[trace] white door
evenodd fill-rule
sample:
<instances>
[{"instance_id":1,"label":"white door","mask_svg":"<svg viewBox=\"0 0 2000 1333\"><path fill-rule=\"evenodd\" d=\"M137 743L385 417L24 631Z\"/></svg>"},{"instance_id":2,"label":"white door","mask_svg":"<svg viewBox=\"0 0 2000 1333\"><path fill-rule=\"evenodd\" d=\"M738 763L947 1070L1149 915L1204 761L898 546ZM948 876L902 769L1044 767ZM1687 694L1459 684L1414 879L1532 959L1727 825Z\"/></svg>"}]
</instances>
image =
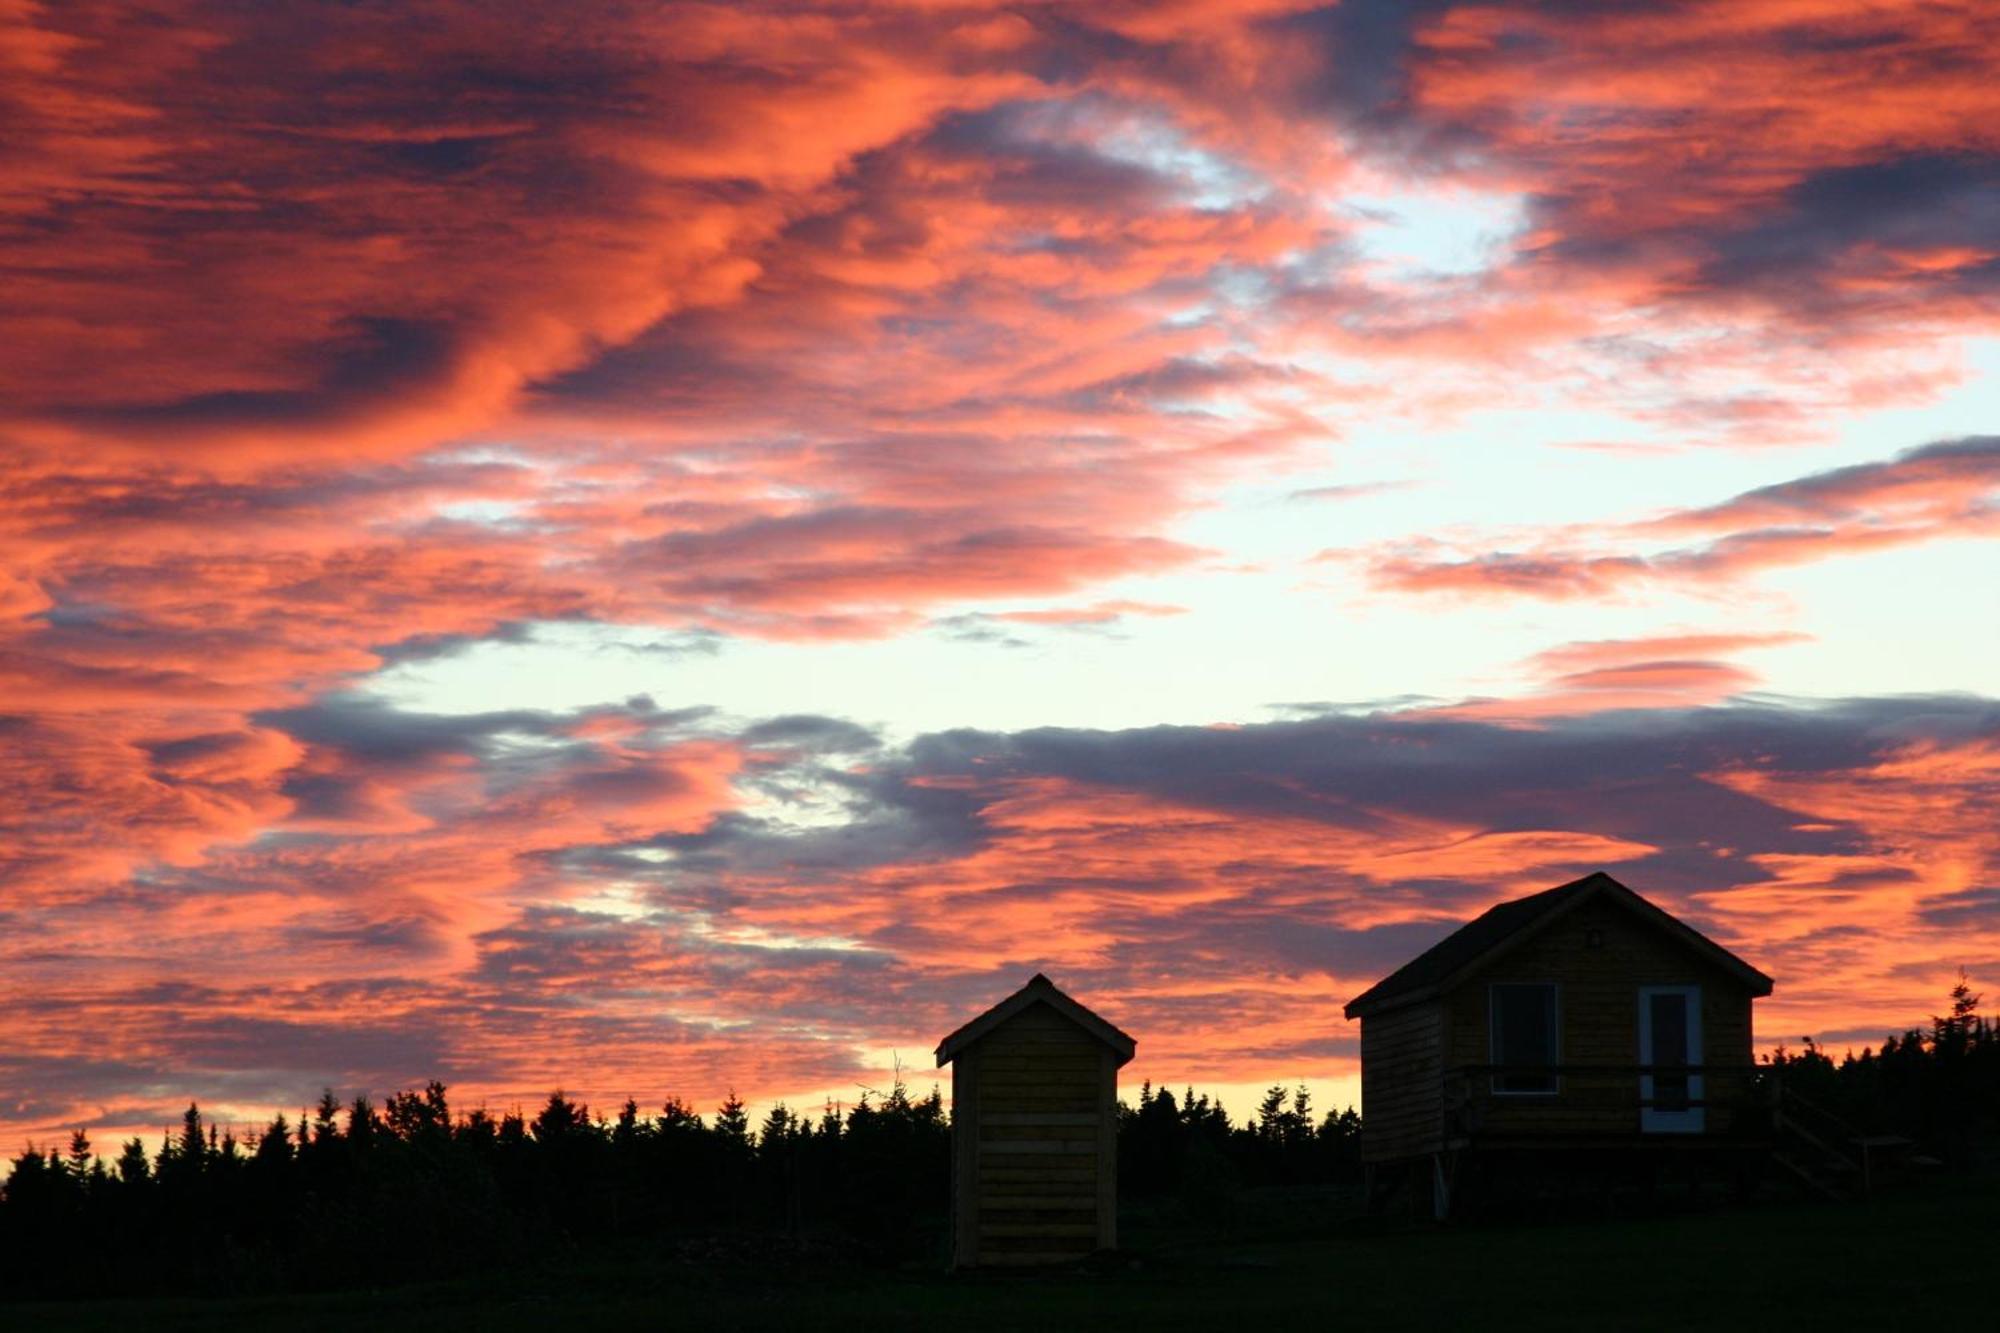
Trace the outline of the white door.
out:
<instances>
[{"instance_id":1,"label":"white door","mask_svg":"<svg viewBox=\"0 0 2000 1333\"><path fill-rule=\"evenodd\" d=\"M1703 1076L1686 1071L1702 1064L1701 1006L1699 986L1642 986L1639 991L1640 1026L1639 1031L1641 1118L1642 1133L1700 1133L1704 1130Z\"/></svg>"}]
</instances>

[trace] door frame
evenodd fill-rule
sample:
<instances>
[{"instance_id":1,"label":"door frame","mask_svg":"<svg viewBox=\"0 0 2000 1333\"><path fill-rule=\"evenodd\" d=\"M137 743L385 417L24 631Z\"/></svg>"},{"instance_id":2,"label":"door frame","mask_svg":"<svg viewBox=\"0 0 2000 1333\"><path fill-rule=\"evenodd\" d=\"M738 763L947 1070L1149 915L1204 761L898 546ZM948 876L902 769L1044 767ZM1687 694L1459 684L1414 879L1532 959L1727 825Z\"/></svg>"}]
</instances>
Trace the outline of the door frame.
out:
<instances>
[{"instance_id":1,"label":"door frame","mask_svg":"<svg viewBox=\"0 0 2000 1333\"><path fill-rule=\"evenodd\" d=\"M1683 996L1686 1002L1688 1064L1699 1068L1703 1063L1703 1039L1701 1019L1701 987L1695 984L1644 985L1638 988L1639 1065L1649 1068L1653 1063L1652 997L1667 994ZM1687 1094L1692 1105L1682 1110L1663 1110L1649 1105L1655 1095L1655 1077L1649 1071L1640 1076L1640 1128L1642 1133L1701 1133L1705 1131L1704 1078L1699 1074L1687 1075Z\"/></svg>"}]
</instances>

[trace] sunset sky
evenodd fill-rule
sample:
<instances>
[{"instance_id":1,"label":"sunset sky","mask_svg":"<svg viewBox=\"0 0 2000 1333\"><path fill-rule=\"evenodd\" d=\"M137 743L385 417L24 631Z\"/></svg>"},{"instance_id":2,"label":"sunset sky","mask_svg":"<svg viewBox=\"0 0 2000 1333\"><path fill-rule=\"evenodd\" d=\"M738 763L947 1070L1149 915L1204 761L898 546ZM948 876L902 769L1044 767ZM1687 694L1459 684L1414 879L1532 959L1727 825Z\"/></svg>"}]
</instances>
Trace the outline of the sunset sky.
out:
<instances>
[{"instance_id":1,"label":"sunset sky","mask_svg":"<svg viewBox=\"0 0 2000 1333\"><path fill-rule=\"evenodd\" d=\"M1348 998L1488 904L1603 868L1775 976L1757 1039L1860 1044L1937 1012L1959 967L2000 998L2000 5L1849 0L1391 0L1116 3L0 3L0 1145L156 1130L190 1100L245 1125L317 1096L450 1082L460 1104L534 1102L558 1084L592 1105L846 1100L904 1070L924 1091L938 1038L1039 969L1139 1039L1124 1077L1221 1088L1240 1115L1254 1085L1311 1081L1324 1108L1357 1095Z\"/></svg>"}]
</instances>

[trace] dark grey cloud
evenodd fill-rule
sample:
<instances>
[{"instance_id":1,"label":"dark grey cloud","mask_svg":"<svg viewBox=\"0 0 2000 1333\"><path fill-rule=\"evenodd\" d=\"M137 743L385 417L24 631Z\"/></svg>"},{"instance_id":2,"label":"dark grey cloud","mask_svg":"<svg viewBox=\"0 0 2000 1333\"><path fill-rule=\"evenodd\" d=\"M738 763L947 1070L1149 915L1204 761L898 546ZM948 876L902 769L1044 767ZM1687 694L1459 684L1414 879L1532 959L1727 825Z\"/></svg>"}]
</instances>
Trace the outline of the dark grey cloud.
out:
<instances>
[{"instance_id":1,"label":"dark grey cloud","mask_svg":"<svg viewBox=\"0 0 2000 1333\"><path fill-rule=\"evenodd\" d=\"M1115 732L1056 727L1015 733L956 731L933 734L872 758L863 774L822 768L813 780L837 787L847 807L839 821L804 828L737 812L696 833L652 840L675 858L658 876L660 902L724 914L749 902L782 918L788 897L803 907L848 893L853 877L959 859L1009 838L984 812L1020 783L1055 779L1247 819L1272 815L1321 823L1332 833L1392 833L1412 817L1502 833L1557 830L1642 843L1654 848L1617 869L1644 892L1664 895L1702 924L1700 893L1767 880L1770 873L1746 855L1874 856L1881 830L1796 810L1714 779L1717 773L1749 771L1809 780L1863 770L1915 743L1956 744L2000 735L2000 702L1972 697L1938 696L1620 712L1548 719L1534 727L1396 713L1329 714L1232 729L1157 727ZM1267 859L1247 840L1238 863L1203 867L1240 890L1224 902L1153 910L1144 904L1175 887L1150 867L1131 878L1081 865L1071 874L1037 861L1017 882L982 885L979 900L992 911L1031 911L1057 895L1102 897L1092 922L1115 941L1107 984L1168 956L1199 972L1357 975L1387 971L1433 941L1492 895L1486 876L1410 873L1390 881L1354 874L1335 855L1319 866ZM951 943L927 914L893 913L865 942L898 957L917 958ZM1830 903L1908 875L1894 868L1830 877L1821 889ZM1867 953L1866 931L1842 938L1841 927L1796 941L1816 954ZM1342 924L1357 902L1392 903L1403 922L1357 929ZM1984 898L1937 905L1940 911L1986 912ZM1003 972L1041 966L1043 959L996 959ZM1549 866L1551 883L1597 865ZM886 892L877 873L866 892ZM636 863L614 872L646 875Z\"/></svg>"},{"instance_id":2,"label":"dark grey cloud","mask_svg":"<svg viewBox=\"0 0 2000 1333\"><path fill-rule=\"evenodd\" d=\"M1018 632L1018 627L985 614L975 613L960 613L936 618L930 622L930 628L944 637L957 642L1012 649L1026 649L1034 646L1033 640Z\"/></svg>"},{"instance_id":3,"label":"dark grey cloud","mask_svg":"<svg viewBox=\"0 0 2000 1333\"><path fill-rule=\"evenodd\" d=\"M728 640L728 636L709 629L691 629L660 635L640 641L616 639L605 645L607 649L670 661L696 657L711 657L719 655Z\"/></svg>"},{"instance_id":4,"label":"dark grey cloud","mask_svg":"<svg viewBox=\"0 0 2000 1333\"><path fill-rule=\"evenodd\" d=\"M1085 206L1106 211L1153 208L1168 203L1187 187L1176 177L1126 159L1114 158L1078 145L1056 144L1027 137L1014 124L1016 108L1004 107L994 112L951 118L929 138L929 145L980 163L980 170L992 173L981 191L991 200L1008 206L1036 208Z\"/></svg>"},{"instance_id":5,"label":"dark grey cloud","mask_svg":"<svg viewBox=\"0 0 2000 1333\"><path fill-rule=\"evenodd\" d=\"M1732 231L1704 232L1702 243L1711 255L1700 268L1700 282L1719 288L1796 284L1806 274L1827 270L1842 255L1864 244L1920 253L1945 248L1987 249L2000 230L2000 156L1964 153L1916 155L1823 170L1810 175L1789 190L1778 207ZM1989 291L2000 288L2000 258L1951 272L1951 286Z\"/></svg>"},{"instance_id":6,"label":"dark grey cloud","mask_svg":"<svg viewBox=\"0 0 2000 1333\"><path fill-rule=\"evenodd\" d=\"M427 633L410 636L390 644L376 646L372 650L381 661L384 668L449 658L487 644L526 645L535 643L535 625L530 622L506 621L478 633Z\"/></svg>"},{"instance_id":7,"label":"dark grey cloud","mask_svg":"<svg viewBox=\"0 0 2000 1333\"><path fill-rule=\"evenodd\" d=\"M1736 513L1778 509L1794 511L1804 520L1844 518L1899 493L1928 488L1962 488L1968 495L1983 488L2000 491L2000 435L1979 435L1943 440L1901 451L1889 459L1829 469L1746 491L1718 505L1685 511L1677 520L1725 518Z\"/></svg>"},{"instance_id":8,"label":"dark grey cloud","mask_svg":"<svg viewBox=\"0 0 2000 1333\"><path fill-rule=\"evenodd\" d=\"M842 719L806 714L792 714L755 722L737 734L745 745L776 747L819 754L859 753L879 749L882 739L872 730Z\"/></svg>"},{"instance_id":9,"label":"dark grey cloud","mask_svg":"<svg viewBox=\"0 0 2000 1333\"><path fill-rule=\"evenodd\" d=\"M1337 501L1363 498L1413 488L1419 483L1409 480L1385 480L1381 481L1325 485L1296 489L1290 492L1286 498L1293 501Z\"/></svg>"},{"instance_id":10,"label":"dark grey cloud","mask_svg":"<svg viewBox=\"0 0 2000 1333\"><path fill-rule=\"evenodd\" d=\"M409 915L377 919L350 912L331 912L296 920L283 928L283 938L293 946L306 949L329 948L354 951L376 959L399 956L412 961L435 960L446 956L450 940L433 921Z\"/></svg>"},{"instance_id":11,"label":"dark grey cloud","mask_svg":"<svg viewBox=\"0 0 2000 1333\"><path fill-rule=\"evenodd\" d=\"M498 740L510 735L549 738L565 737L579 722L607 716L630 717L663 734L713 717L713 710L703 707L663 711L649 695L635 695L618 704L566 712L535 709L496 710L462 714L436 713L403 708L376 696L354 693L328 695L300 707L262 711L252 716L259 725L277 728L305 743L332 747L369 761L387 763L425 759L442 755L491 755Z\"/></svg>"},{"instance_id":12,"label":"dark grey cloud","mask_svg":"<svg viewBox=\"0 0 2000 1333\"><path fill-rule=\"evenodd\" d=\"M384 782L452 760L474 760L490 794L497 795L531 781L555 780L580 799L641 797L677 789L685 780L675 772L608 756L592 738L576 735L579 727L596 719L621 718L640 724L632 743L659 746L699 733L714 713L706 707L664 711L647 695L635 695L622 703L568 712L519 708L453 715L406 709L374 696L350 693L326 695L307 705L254 714L257 724L275 728L314 748L316 762L296 766L285 774L281 789L301 819L369 821L376 813Z\"/></svg>"},{"instance_id":13,"label":"dark grey cloud","mask_svg":"<svg viewBox=\"0 0 2000 1333\"><path fill-rule=\"evenodd\" d=\"M1978 887L1924 900L1918 907L1918 916L1928 924L1951 929L1986 930L2000 929L2000 887Z\"/></svg>"},{"instance_id":14,"label":"dark grey cloud","mask_svg":"<svg viewBox=\"0 0 2000 1333\"><path fill-rule=\"evenodd\" d=\"M1698 776L1766 754L1774 767L1812 771L1864 763L1881 745L1871 732L1907 706L1912 718L1959 718L1972 702L1886 703L1825 708L1745 707L1726 710L1616 713L1559 719L1532 730L1473 720L1395 716L1331 717L1222 731L1197 727L1162 727L1115 733L1044 729L1008 735L963 731L926 735L911 746L907 761L910 774L991 780L1008 775L1054 775L1231 811L1288 815L1366 831L1381 822L1376 810L1424 812L1503 830L1572 827L1580 816L1605 833L1636 835L1668 820L1743 844L1802 847L1792 815Z\"/></svg>"},{"instance_id":15,"label":"dark grey cloud","mask_svg":"<svg viewBox=\"0 0 2000 1333\"><path fill-rule=\"evenodd\" d=\"M286 925L288 947L350 951L378 975L297 992L230 990L224 983L161 982L94 999L90 1009L143 1025L143 1058L98 1064L0 1057L0 1086L38 1089L11 1119L39 1125L115 1101L126 1124L170 1119L189 1097L287 1106L328 1085L381 1092L434 1077L492 1087L531 1077L496 1052L588 1050L662 1064L656 1087L737 1078L762 1058L835 1084L859 1074L849 1045L914 1016L972 1013L1039 969L1084 992L1128 996L1116 1017L1136 1031L1184 1034L1269 1016L1274 981L1318 996L1327 982L1387 974L1493 897L1488 874L1411 869L1397 877L1350 867L1353 835L1422 819L1490 831L1552 830L1630 839L1659 849L1618 864L1615 873L1703 923L1701 895L1766 878L1751 855L1881 857L1881 831L1775 803L1707 776L1745 770L1824 783L1922 745L1954 745L2000 738L2000 701L1955 695L1557 716L1530 727L1412 712L1334 710L1252 726L940 732L895 747L853 722L802 713L727 728L710 715L668 713L643 697L607 710L649 725L698 724L760 755L755 782L781 802L789 789L837 817L794 822L756 806L726 813L698 832L560 851L543 867L569 891L568 905L526 906L474 936L471 966L439 973L440 941L421 915L328 910ZM1254 836L1187 871L1221 892L1183 897L1172 867L1139 859L1006 854L1019 831L991 812L1012 793L1055 785L1138 794L1228 821L1275 815L1326 827L1330 854L1261 848ZM557 754L581 715L524 710L450 718L344 697L263 719L355 757L361 771L449 754L507 774L504 737L525 732ZM1085 904L1107 944L1088 962L1029 933L967 966L947 912L896 896L982 851L996 851L975 885L980 908L1022 921L1050 903ZM1228 1049L1226 1062L1184 1067L1197 1081L1246 1062L1304 1072L1353 1055L1352 1034L1331 1015ZM1878 964L1876 932L1847 921L1787 937L1785 967L1841 970ZM236 870L246 887L338 892L339 862L319 872L300 843L265 868L250 854ZM1969 933L2000 922L2000 891L1981 886L1918 903L1924 925ZM1831 904L1911 879L1895 865L1848 872L1834 862L1816 890ZM819 922L859 894L867 897L857 948L819 936ZM1939 958L1906 960L1906 976L1934 981ZM226 892L229 867L203 867L204 890ZM199 762L209 741L194 737L167 757ZM1551 882L1597 867L1539 863ZM749 1015L755 1028L718 1031L710 1019ZM619 902L598 905L591 881L619 889ZM585 764L582 782L625 780ZM1142 845L1148 826L1137 814L1127 832ZM60 968L37 947L26 966Z\"/></svg>"},{"instance_id":16,"label":"dark grey cloud","mask_svg":"<svg viewBox=\"0 0 2000 1333\"><path fill-rule=\"evenodd\" d=\"M1406 121L1409 114L1408 93L1417 29L1452 8L1454 0L1344 0L1338 3L1273 20L1273 29L1312 44L1323 53L1324 73L1305 94L1310 102L1350 123L1382 130Z\"/></svg>"},{"instance_id":17,"label":"dark grey cloud","mask_svg":"<svg viewBox=\"0 0 2000 1333\"><path fill-rule=\"evenodd\" d=\"M1839 824L1801 828L1801 814L1713 780L1709 774L1744 769L1807 775L1861 769L1919 740L1956 743L2000 733L2000 702L1969 696L1912 696L1810 704L1752 703L1683 710L1635 710L1552 718L1534 727L1402 713L1333 714L1227 729L1173 725L1120 731L1048 728L1012 733L960 730L928 734L870 763L865 774L828 772L851 805L851 817L837 828L800 831L744 816L726 817L702 833L658 839L692 864L723 872L792 865L802 873L828 873L940 854L963 854L991 838L979 807L1013 779L1060 778L1241 816L1281 815L1364 832L1410 814L1499 831L1566 829L1650 843L1664 849L1647 864L1676 890L1705 887L1724 871L1711 846L1794 854L1854 854L1867 846L1868 831ZM1733 861L1725 869L1731 883L1759 873Z\"/></svg>"},{"instance_id":18,"label":"dark grey cloud","mask_svg":"<svg viewBox=\"0 0 2000 1333\"><path fill-rule=\"evenodd\" d=\"M103 429L146 427L170 431L244 427L292 428L329 422L369 408L392 404L444 382L466 358L465 334L440 321L387 315L352 315L341 320L332 336L297 354L301 369L314 381L306 388L275 390L224 390L144 402L73 407L56 414L79 425Z\"/></svg>"},{"instance_id":19,"label":"dark grey cloud","mask_svg":"<svg viewBox=\"0 0 2000 1333\"><path fill-rule=\"evenodd\" d=\"M2000 294L2000 260L1991 258L1928 272L1897 268L1892 292L1863 290L1841 280L1847 261L1874 262L1873 256L1958 250L1981 255L2000 231L2000 156L1974 153L1934 153L1892 157L1811 172L1769 202L1741 203L1723 218L1677 219L1661 226L1634 226L1625 218L1617 231L1606 230L1597 220L1601 187L1553 188L1529 197L1533 227L1555 237L1532 252L1540 259L1587 268L1656 264L1667 258L1683 266L1674 286L1682 295L1757 292L1799 314L1817 314L1889 300L1905 305L1932 292L1984 300Z\"/></svg>"},{"instance_id":20,"label":"dark grey cloud","mask_svg":"<svg viewBox=\"0 0 2000 1333\"><path fill-rule=\"evenodd\" d=\"M368 761L390 764L447 755L476 755L484 752L496 736L511 733L547 735L555 729L559 715L548 711L521 709L462 714L443 714L404 709L359 693L323 696L309 705L254 714L252 719L260 725L274 727L307 744L331 746Z\"/></svg>"}]
</instances>

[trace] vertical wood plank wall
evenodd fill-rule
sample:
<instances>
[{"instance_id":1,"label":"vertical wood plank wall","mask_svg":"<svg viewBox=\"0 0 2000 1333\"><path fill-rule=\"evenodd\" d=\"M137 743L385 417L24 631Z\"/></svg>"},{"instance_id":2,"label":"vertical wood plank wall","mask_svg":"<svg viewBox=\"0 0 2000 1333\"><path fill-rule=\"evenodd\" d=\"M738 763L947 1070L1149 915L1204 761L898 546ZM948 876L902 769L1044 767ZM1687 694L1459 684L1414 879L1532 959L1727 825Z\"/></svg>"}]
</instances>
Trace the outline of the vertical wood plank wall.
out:
<instances>
[{"instance_id":1,"label":"vertical wood plank wall","mask_svg":"<svg viewBox=\"0 0 2000 1333\"><path fill-rule=\"evenodd\" d=\"M955 1262L960 1265L1031 1265L1070 1262L1116 1244L1115 1115L1116 1056L1105 1044L1046 1005L1036 1003L1010 1019L954 1058Z\"/></svg>"}]
</instances>

